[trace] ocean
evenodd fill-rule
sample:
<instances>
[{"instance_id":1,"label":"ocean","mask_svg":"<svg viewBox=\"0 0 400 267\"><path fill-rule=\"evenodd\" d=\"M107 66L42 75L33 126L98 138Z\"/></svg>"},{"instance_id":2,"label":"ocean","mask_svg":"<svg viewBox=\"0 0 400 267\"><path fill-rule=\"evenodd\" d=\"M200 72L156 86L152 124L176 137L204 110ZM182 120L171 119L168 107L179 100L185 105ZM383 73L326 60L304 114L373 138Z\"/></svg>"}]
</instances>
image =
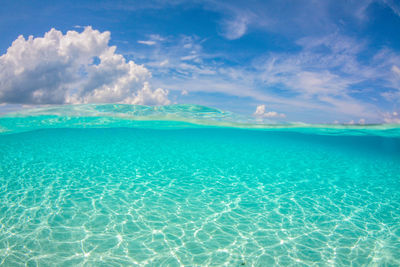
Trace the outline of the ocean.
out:
<instances>
[{"instance_id":1,"label":"ocean","mask_svg":"<svg viewBox=\"0 0 400 267\"><path fill-rule=\"evenodd\" d=\"M400 125L322 125L265 123L207 107L188 105L156 107L121 105L79 105L38 109L3 115L0 119L0 265L9 266L400 266Z\"/></svg>"}]
</instances>

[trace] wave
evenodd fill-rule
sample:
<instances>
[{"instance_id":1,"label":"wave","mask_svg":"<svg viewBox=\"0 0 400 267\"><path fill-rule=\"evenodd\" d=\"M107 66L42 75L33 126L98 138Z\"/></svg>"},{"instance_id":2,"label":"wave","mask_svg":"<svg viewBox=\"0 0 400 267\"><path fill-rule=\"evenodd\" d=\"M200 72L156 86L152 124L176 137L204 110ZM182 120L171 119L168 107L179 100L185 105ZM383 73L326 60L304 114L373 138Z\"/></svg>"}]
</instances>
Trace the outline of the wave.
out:
<instances>
[{"instance_id":1,"label":"wave","mask_svg":"<svg viewBox=\"0 0 400 267\"><path fill-rule=\"evenodd\" d=\"M248 116L241 115L205 106L184 104L180 105L153 106L118 104L82 104L44 107L11 113L0 116L0 134L12 133L51 128L97 128L128 127L170 129L205 127L224 127L259 130L280 131L289 131L333 135L373 135L393 137L400 137L400 124L374 124L362 125L332 124L280 123L269 120L263 120Z\"/></svg>"}]
</instances>

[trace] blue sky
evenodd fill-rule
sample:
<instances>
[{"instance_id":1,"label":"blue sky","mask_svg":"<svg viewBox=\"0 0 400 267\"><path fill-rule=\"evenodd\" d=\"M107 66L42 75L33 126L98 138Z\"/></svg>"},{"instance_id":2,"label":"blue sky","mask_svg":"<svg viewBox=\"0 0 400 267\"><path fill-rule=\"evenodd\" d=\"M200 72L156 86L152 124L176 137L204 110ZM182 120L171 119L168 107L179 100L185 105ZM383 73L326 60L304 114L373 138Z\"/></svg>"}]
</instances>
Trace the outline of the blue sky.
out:
<instances>
[{"instance_id":1,"label":"blue sky","mask_svg":"<svg viewBox=\"0 0 400 267\"><path fill-rule=\"evenodd\" d=\"M317 1L175 1L39 1L3 1L0 11L0 111L4 112L16 108L47 104L116 102L136 104L164 104L185 103L205 105L244 114L253 115L270 120L298 121L316 123L383 123L400 123L400 2L392 0ZM22 34L24 39L16 40Z\"/></svg>"}]
</instances>

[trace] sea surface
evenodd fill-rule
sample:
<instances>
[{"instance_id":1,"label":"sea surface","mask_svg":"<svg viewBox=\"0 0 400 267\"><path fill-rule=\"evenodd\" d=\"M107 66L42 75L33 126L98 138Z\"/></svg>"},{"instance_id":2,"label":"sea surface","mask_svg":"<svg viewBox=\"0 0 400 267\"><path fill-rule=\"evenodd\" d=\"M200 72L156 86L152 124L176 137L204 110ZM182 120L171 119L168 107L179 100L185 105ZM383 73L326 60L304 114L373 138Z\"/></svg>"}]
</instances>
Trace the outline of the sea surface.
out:
<instances>
[{"instance_id":1,"label":"sea surface","mask_svg":"<svg viewBox=\"0 0 400 267\"><path fill-rule=\"evenodd\" d=\"M5 266L400 266L400 125L329 125L279 124L249 119L211 108L188 105L156 107L121 105L81 105L43 108L0 116L0 265Z\"/></svg>"}]
</instances>

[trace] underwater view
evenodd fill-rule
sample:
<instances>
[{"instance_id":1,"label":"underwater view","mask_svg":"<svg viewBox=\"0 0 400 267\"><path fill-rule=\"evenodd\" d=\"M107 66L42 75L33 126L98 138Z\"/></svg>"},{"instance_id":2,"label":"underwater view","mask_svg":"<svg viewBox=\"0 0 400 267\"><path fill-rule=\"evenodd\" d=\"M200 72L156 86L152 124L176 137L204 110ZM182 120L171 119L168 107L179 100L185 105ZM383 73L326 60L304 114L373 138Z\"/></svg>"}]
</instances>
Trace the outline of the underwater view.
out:
<instances>
[{"instance_id":1,"label":"underwater view","mask_svg":"<svg viewBox=\"0 0 400 267\"><path fill-rule=\"evenodd\" d=\"M267 124L249 120L215 109L192 105L176 105L157 107L126 105L79 105L35 109L0 116L0 265L9 266L372 266L400 266L400 127L395 125L345 125Z\"/></svg>"}]
</instances>

